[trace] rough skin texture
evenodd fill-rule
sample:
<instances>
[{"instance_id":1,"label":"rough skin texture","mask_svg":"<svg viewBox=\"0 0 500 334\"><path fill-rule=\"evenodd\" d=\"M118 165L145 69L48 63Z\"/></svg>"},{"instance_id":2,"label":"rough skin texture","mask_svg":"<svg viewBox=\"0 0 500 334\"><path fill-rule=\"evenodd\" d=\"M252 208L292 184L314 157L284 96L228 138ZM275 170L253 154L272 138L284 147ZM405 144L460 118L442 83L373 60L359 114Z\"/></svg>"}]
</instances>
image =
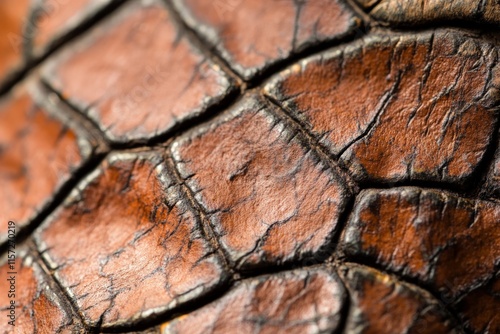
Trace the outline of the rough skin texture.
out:
<instances>
[{"instance_id":1,"label":"rough skin texture","mask_svg":"<svg viewBox=\"0 0 500 334\"><path fill-rule=\"evenodd\" d=\"M500 334L500 3L496 0L105 0L66 0L0 1L0 334L7 333L287 333ZM8 323L15 300L15 327Z\"/></svg>"}]
</instances>

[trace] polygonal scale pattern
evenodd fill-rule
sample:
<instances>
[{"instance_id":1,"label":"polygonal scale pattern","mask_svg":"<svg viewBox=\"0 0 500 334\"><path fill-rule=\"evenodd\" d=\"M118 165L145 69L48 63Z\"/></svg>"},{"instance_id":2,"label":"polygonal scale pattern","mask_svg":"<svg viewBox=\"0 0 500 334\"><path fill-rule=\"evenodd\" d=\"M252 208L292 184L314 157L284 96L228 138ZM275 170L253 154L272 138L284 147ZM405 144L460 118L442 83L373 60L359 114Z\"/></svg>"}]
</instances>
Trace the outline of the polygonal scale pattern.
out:
<instances>
[{"instance_id":1,"label":"polygonal scale pattern","mask_svg":"<svg viewBox=\"0 0 500 334\"><path fill-rule=\"evenodd\" d=\"M459 315L478 332L488 327L493 333L500 328L490 322L490 316L494 319L500 300L494 290L490 292L483 287L496 279L500 257L499 239L500 205L485 201L464 199L441 191L427 190L416 188L395 188L390 190L368 190L361 193L349 220L342 241L342 248L348 258L362 257L373 261L393 272L416 279L440 294L451 305L459 303L462 298L468 298L470 303L479 303L479 300L473 301L469 293L476 290L480 287L490 301L482 310L483 314L479 314L462 303L462 310Z\"/></svg>"},{"instance_id":2,"label":"polygonal scale pattern","mask_svg":"<svg viewBox=\"0 0 500 334\"><path fill-rule=\"evenodd\" d=\"M498 26L500 23L500 3L495 0L476 1L472 0L455 1L437 0L410 0L406 1L394 0L355 0L375 18L385 23L390 24L407 26L416 25L422 25L427 23L467 21Z\"/></svg>"},{"instance_id":3,"label":"polygonal scale pattern","mask_svg":"<svg viewBox=\"0 0 500 334\"><path fill-rule=\"evenodd\" d=\"M241 332L248 333L293 333L324 332L337 330L340 324L342 305L345 298L345 292L336 275L325 270L299 270L275 275L260 277L243 281L222 298L189 315L174 321L163 326L163 333L226 333L236 329Z\"/></svg>"},{"instance_id":4,"label":"polygonal scale pattern","mask_svg":"<svg viewBox=\"0 0 500 334\"><path fill-rule=\"evenodd\" d=\"M38 263L38 259L31 250L25 248L21 249L17 248L17 254L23 259L12 268L12 261L3 261L0 265L0 273L5 278L0 281L0 287L4 293L0 296L0 314L4 322L1 326L5 329L9 329L8 321L15 321L15 333L49 333L66 334L78 332L83 332L84 328L77 315L73 313L68 301L63 298L59 287L49 278L49 274ZM16 303L11 303L14 294ZM3 334L9 331L2 331Z\"/></svg>"},{"instance_id":5,"label":"polygonal scale pattern","mask_svg":"<svg viewBox=\"0 0 500 334\"><path fill-rule=\"evenodd\" d=\"M207 2L202 0L173 0L174 5L188 25L199 33L228 63L230 67L246 80L250 80L256 75L300 51L317 45L322 42L329 42L342 39L353 34L360 25L360 20L342 1L332 0L309 0L305 1L283 0L262 1L240 0Z\"/></svg>"},{"instance_id":6,"label":"polygonal scale pattern","mask_svg":"<svg viewBox=\"0 0 500 334\"><path fill-rule=\"evenodd\" d=\"M109 158L87 179L78 186L59 210L55 212L37 232L35 238L38 246L57 279L81 310L85 321L93 327L99 322L101 327L119 327L125 323L138 322L149 316L168 311L180 304L205 294L223 281L226 274L220 259L205 239L197 216L181 197L178 186L173 183L165 166L161 155L114 155ZM72 242L61 244L61 238ZM140 300L140 303L131 303L130 300Z\"/></svg>"},{"instance_id":7,"label":"polygonal scale pattern","mask_svg":"<svg viewBox=\"0 0 500 334\"><path fill-rule=\"evenodd\" d=\"M437 31L420 35L390 36L372 35L349 47L343 48L305 60L280 74L266 86L267 93L290 111L292 115L307 127L317 140L345 163L357 179L396 182L404 180L441 181L460 183L472 174L484 155L496 126L496 114L500 101L498 51L494 45L451 32Z\"/></svg>"},{"instance_id":8,"label":"polygonal scale pattern","mask_svg":"<svg viewBox=\"0 0 500 334\"><path fill-rule=\"evenodd\" d=\"M161 2L141 0L129 3L103 26L98 26L88 35L57 57L53 58L44 71L44 78L52 86L68 97L69 101L81 107L111 140L121 142L137 140L144 141L173 129L181 121L192 118L206 111L207 107L222 100L232 88L230 79L220 68L193 46L180 30Z\"/></svg>"},{"instance_id":9,"label":"polygonal scale pattern","mask_svg":"<svg viewBox=\"0 0 500 334\"><path fill-rule=\"evenodd\" d=\"M216 236L227 253L230 260L238 267L258 266L267 263L280 263L314 254L329 242L337 228L338 221L349 198L349 193L342 176L319 159L317 155L304 145L301 135L287 128L286 123L273 115L269 107L252 97L245 97L243 101L209 127L198 129L173 143L173 156L181 175L192 192L207 213Z\"/></svg>"},{"instance_id":10,"label":"polygonal scale pattern","mask_svg":"<svg viewBox=\"0 0 500 334\"><path fill-rule=\"evenodd\" d=\"M62 187L72 179L73 175L90 157L92 151L95 146L91 137L86 135L82 129L70 127L61 113L54 112L49 104L43 105L37 99L38 94L36 88L23 86L18 88L9 96L0 101L0 116L3 120L0 124L0 178L3 188L0 194L0 208L3 219L16 221L18 229L27 227L40 211L44 210L52 201ZM7 225L3 223L0 229L0 243L4 242L6 238Z\"/></svg>"},{"instance_id":11,"label":"polygonal scale pattern","mask_svg":"<svg viewBox=\"0 0 500 334\"><path fill-rule=\"evenodd\" d=\"M183 0L93 1L36 0L0 5L0 30L17 40L0 39L0 269L0 292L12 289L9 275L16 275L17 328L0 326L2 333L301 333L496 333L500 331L500 200L500 150L499 143L500 71L497 1L295 0ZM1 293L0 316L5 321L10 314L10 296ZM17 232L16 249L6 229L10 226ZM15 249L17 260L8 262Z\"/></svg>"}]
</instances>

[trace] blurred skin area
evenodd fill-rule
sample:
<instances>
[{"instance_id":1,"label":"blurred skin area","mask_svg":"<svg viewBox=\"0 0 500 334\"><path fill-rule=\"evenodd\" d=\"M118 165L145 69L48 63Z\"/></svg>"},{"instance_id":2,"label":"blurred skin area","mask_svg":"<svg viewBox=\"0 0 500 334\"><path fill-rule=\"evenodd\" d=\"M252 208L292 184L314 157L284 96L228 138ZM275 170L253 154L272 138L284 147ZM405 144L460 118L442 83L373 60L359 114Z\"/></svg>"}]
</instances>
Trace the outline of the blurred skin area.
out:
<instances>
[{"instance_id":1,"label":"blurred skin area","mask_svg":"<svg viewBox=\"0 0 500 334\"><path fill-rule=\"evenodd\" d=\"M21 63L22 57L23 30L24 22L28 16L29 0L18 0L14 1L4 0L0 0L0 78L3 78Z\"/></svg>"}]
</instances>

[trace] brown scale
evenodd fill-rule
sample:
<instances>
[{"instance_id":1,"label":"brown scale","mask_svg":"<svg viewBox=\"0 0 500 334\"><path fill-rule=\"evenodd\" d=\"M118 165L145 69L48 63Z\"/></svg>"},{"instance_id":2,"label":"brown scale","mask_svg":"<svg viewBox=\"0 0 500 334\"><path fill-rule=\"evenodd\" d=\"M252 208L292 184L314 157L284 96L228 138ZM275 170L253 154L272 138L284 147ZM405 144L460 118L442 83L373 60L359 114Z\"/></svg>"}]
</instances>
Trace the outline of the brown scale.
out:
<instances>
[{"instance_id":1,"label":"brown scale","mask_svg":"<svg viewBox=\"0 0 500 334\"><path fill-rule=\"evenodd\" d=\"M391 0L107 0L0 1L0 333L383 333L500 333L500 151L499 144L500 68L500 5L499 1ZM15 329L8 323L13 299L16 305ZM8 220L15 221L16 245L8 226Z\"/></svg>"}]
</instances>

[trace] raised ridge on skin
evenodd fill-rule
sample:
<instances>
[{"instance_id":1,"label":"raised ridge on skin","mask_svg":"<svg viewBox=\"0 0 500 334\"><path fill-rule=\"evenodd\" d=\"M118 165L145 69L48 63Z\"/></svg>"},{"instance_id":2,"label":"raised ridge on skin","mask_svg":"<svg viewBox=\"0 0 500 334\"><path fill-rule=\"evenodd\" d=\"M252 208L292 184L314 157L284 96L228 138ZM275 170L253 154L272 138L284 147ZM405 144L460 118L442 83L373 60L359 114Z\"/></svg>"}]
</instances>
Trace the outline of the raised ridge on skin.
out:
<instances>
[{"instance_id":1,"label":"raised ridge on skin","mask_svg":"<svg viewBox=\"0 0 500 334\"><path fill-rule=\"evenodd\" d=\"M500 257L499 132L500 80L497 1L389 0L77 0L32 0L0 5L0 33L20 36L19 51L0 35L0 232L10 219L16 222L18 332L57 333L274 333L445 333L488 334L500 332ZM0 275L7 276L12 240L0 235ZM9 300L3 293L0 297L1 333L13 333L3 322L7 319ZM0 291L7 291L11 284L2 277Z\"/></svg>"}]
</instances>

